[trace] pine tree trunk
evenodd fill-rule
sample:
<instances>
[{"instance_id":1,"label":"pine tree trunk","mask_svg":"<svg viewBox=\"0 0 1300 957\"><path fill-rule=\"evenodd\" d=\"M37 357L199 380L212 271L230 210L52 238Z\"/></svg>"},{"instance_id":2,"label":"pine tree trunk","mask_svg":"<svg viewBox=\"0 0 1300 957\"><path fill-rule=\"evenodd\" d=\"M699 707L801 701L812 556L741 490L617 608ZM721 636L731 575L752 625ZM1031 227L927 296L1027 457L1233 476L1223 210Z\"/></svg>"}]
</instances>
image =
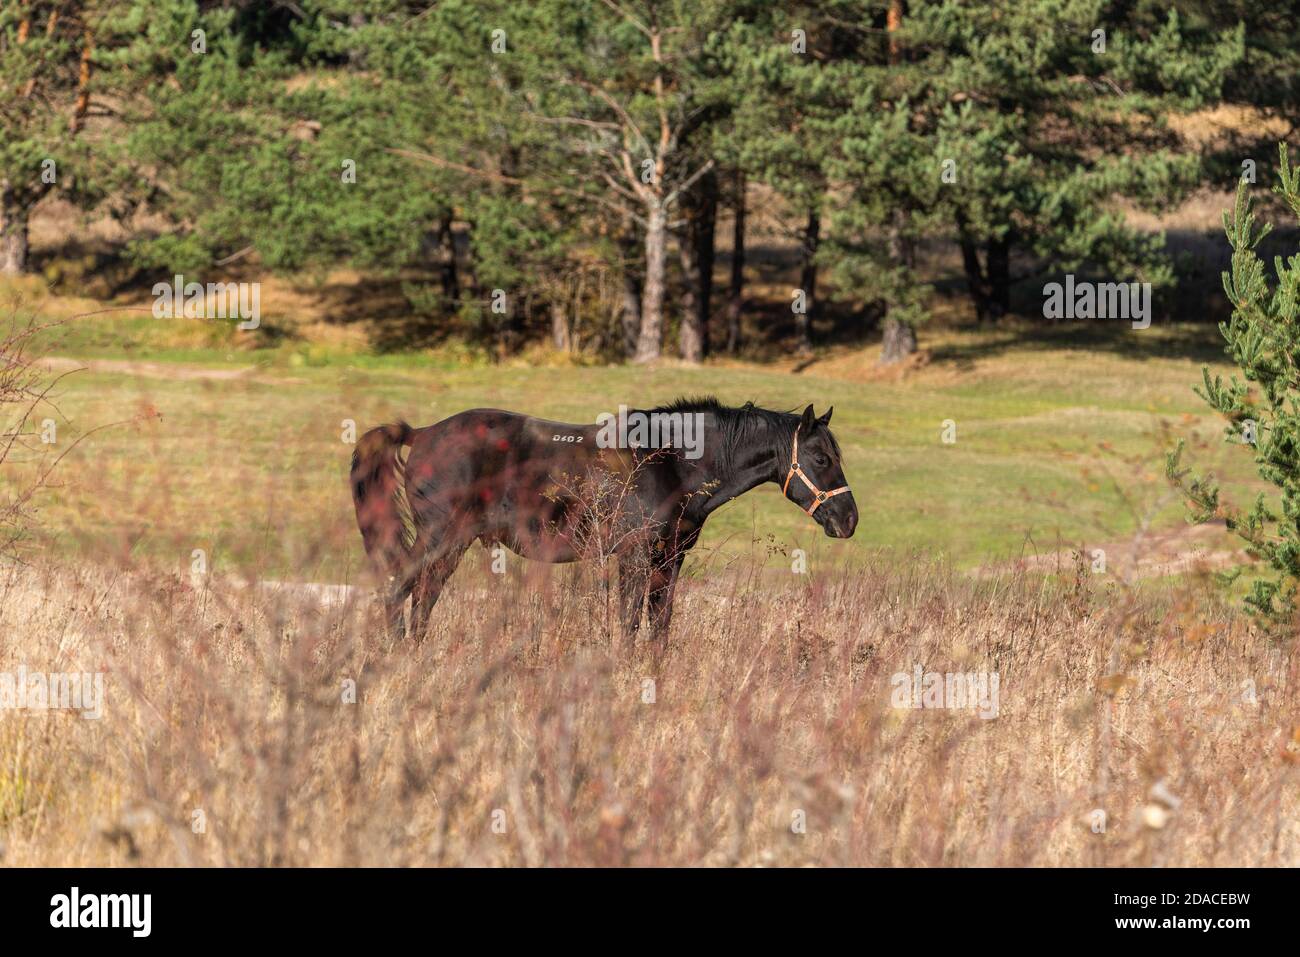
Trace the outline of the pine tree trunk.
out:
<instances>
[{"instance_id":1,"label":"pine tree trunk","mask_svg":"<svg viewBox=\"0 0 1300 957\"><path fill-rule=\"evenodd\" d=\"M455 304L460 300L460 285L456 253L455 236L450 217L445 217L439 221L438 238L438 250L437 255L443 296L448 303Z\"/></svg>"},{"instance_id":2,"label":"pine tree trunk","mask_svg":"<svg viewBox=\"0 0 1300 957\"><path fill-rule=\"evenodd\" d=\"M882 353L879 361L881 365L888 365L900 362L916 351L917 346L915 329L911 325L892 316L887 316L883 324Z\"/></svg>"},{"instance_id":3,"label":"pine tree trunk","mask_svg":"<svg viewBox=\"0 0 1300 957\"><path fill-rule=\"evenodd\" d=\"M28 210L19 204L7 181L0 184L0 275L11 276L21 275L26 272L28 263Z\"/></svg>"},{"instance_id":4,"label":"pine tree trunk","mask_svg":"<svg viewBox=\"0 0 1300 957\"><path fill-rule=\"evenodd\" d=\"M891 308L887 306L888 311L884 319L882 349L879 364L884 365L894 364L903 360L916 350L916 335L913 327L896 316ZM914 258L912 244L906 234L907 214L903 208L895 207L889 235L890 257L894 266L911 271ZM901 62L902 50L897 38L897 31L901 28L903 19L903 0L891 0L887 13L886 27L889 38L889 63L894 64Z\"/></svg>"},{"instance_id":5,"label":"pine tree trunk","mask_svg":"<svg viewBox=\"0 0 1300 957\"><path fill-rule=\"evenodd\" d=\"M894 364L901 361L917 349L915 329L908 323L898 318L889 306L883 325L882 353L878 362L882 365ZM890 230L890 258L894 264L910 272L914 265L914 249L905 231L906 213L901 209L896 208Z\"/></svg>"},{"instance_id":6,"label":"pine tree trunk","mask_svg":"<svg viewBox=\"0 0 1300 957\"><path fill-rule=\"evenodd\" d=\"M350 67L355 70L365 69L365 55L363 49L359 47L350 47L347 51L347 58ZM366 13L354 11L348 15L348 28L355 33L365 27L367 22Z\"/></svg>"},{"instance_id":7,"label":"pine tree trunk","mask_svg":"<svg viewBox=\"0 0 1300 957\"><path fill-rule=\"evenodd\" d=\"M550 304L549 311L550 311L553 347L558 351L567 352L571 350L571 329L569 312L566 304L561 296L557 296Z\"/></svg>"},{"instance_id":8,"label":"pine tree trunk","mask_svg":"<svg viewBox=\"0 0 1300 957\"><path fill-rule=\"evenodd\" d=\"M621 324L623 336L623 347L626 355L630 358L635 356L641 328L641 317L642 285L638 271L634 264L637 260L638 246L635 236L626 233L620 240L623 263L621 274L622 297L621 316Z\"/></svg>"},{"instance_id":9,"label":"pine tree trunk","mask_svg":"<svg viewBox=\"0 0 1300 957\"><path fill-rule=\"evenodd\" d=\"M679 328L679 349L681 357L685 362L698 363L703 359L703 336L699 321L698 303L700 276L700 267L689 224L687 234L682 237L679 245L680 261L684 282L681 302L682 316Z\"/></svg>"},{"instance_id":10,"label":"pine tree trunk","mask_svg":"<svg viewBox=\"0 0 1300 957\"><path fill-rule=\"evenodd\" d=\"M989 240L987 257L992 317L997 318L1010 312L1011 304L1011 288L1009 258L1011 238L1010 233L1001 240Z\"/></svg>"},{"instance_id":11,"label":"pine tree trunk","mask_svg":"<svg viewBox=\"0 0 1300 957\"><path fill-rule=\"evenodd\" d=\"M795 314L796 332L796 350L801 354L809 354L813 351L812 334L812 322L816 315L817 303L816 291L817 275L817 266L814 258L818 248L820 232L820 218L817 210L813 209L809 214L804 234L801 252L801 262L800 287L805 297L804 310Z\"/></svg>"},{"instance_id":12,"label":"pine tree trunk","mask_svg":"<svg viewBox=\"0 0 1300 957\"><path fill-rule=\"evenodd\" d=\"M77 94L69 124L69 132L74 135L82 129L89 105L90 86L94 41L90 30L86 29L83 34L83 41L80 59Z\"/></svg>"},{"instance_id":13,"label":"pine tree trunk","mask_svg":"<svg viewBox=\"0 0 1300 957\"><path fill-rule=\"evenodd\" d=\"M687 207L687 227L680 247L682 266L686 285L679 339L681 357L688 362L699 363L709 352L708 324L710 319L717 202L717 177L710 172L701 179Z\"/></svg>"},{"instance_id":14,"label":"pine tree trunk","mask_svg":"<svg viewBox=\"0 0 1300 957\"><path fill-rule=\"evenodd\" d=\"M991 291L987 278L980 262L978 244L969 234L964 214L958 212L956 219L964 270L970 295L975 307L978 321L982 323L991 318Z\"/></svg>"},{"instance_id":15,"label":"pine tree trunk","mask_svg":"<svg viewBox=\"0 0 1300 957\"><path fill-rule=\"evenodd\" d=\"M713 297L713 275L716 258L716 224L719 199L719 186L716 172L710 171L701 182L703 193L703 202L696 237L696 245L700 271L699 299L697 305L699 312L703 354L707 356L712 348L709 332L709 322L712 313Z\"/></svg>"},{"instance_id":16,"label":"pine tree trunk","mask_svg":"<svg viewBox=\"0 0 1300 957\"><path fill-rule=\"evenodd\" d=\"M727 309L727 351L732 354L738 353L741 337L741 317L743 308L744 288L746 210L746 185L744 172L737 170L735 185L733 236L731 265Z\"/></svg>"},{"instance_id":17,"label":"pine tree trunk","mask_svg":"<svg viewBox=\"0 0 1300 957\"><path fill-rule=\"evenodd\" d=\"M465 289L471 302L480 303L487 301L487 308L498 334L498 343L504 353L513 335L517 310L509 307L501 314L491 312L490 292L482 285L475 246L475 222L471 220L466 223L464 235L465 263L466 268L460 272L465 284Z\"/></svg>"},{"instance_id":18,"label":"pine tree trunk","mask_svg":"<svg viewBox=\"0 0 1300 957\"><path fill-rule=\"evenodd\" d=\"M634 361L641 363L652 362L659 358L662 350L666 269L667 215L661 203L656 202L648 212L645 241L645 276L642 300L641 327Z\"/></svg>"}]
</instances>

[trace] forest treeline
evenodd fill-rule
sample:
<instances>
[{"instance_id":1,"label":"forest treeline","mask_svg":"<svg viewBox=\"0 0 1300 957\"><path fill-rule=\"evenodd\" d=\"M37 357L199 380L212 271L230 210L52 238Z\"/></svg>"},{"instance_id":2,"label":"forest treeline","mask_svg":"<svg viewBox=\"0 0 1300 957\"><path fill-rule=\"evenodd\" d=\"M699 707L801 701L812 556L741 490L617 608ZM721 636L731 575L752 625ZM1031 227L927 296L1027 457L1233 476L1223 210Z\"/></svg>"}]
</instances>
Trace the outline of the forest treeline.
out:
<instances>
[{"instance_id":1,"label":"forest treeline","mask_svg":"<svg viewBox=\"0 0 1300 957\"><path fill-rule=\"evenodd\" d=\"M685 0L287 0L280 2L165 0L9 0L0 11L0 274L30 270L28 222L54 196L128 226L128 257L149 277L208 277L241 260L284 274L340 268L427 279L403 284L413 308L501 342L548 336L557 349L592 348L642 361L739 349L745 332L745 240L755 195L768 197L799 257L799 279L789 298L795 350L813 348L817 315L833 300L838 322L882 326L884 362L905 358L926 315L927 284L917 273L918 246L941 241L960 251L966 293L982 321L1008 313L1014 283L1067 270L1167 287L1175 274L1161 238L1132 227L1124 208L1166 212L1208 182L1229 183L1275 154L1264 120L1298 121L1296 4L1098 2L1091 0L976 2ZM1187 144L1172 119L1224 104L1260 119L1258 134L1237 131L1209 152Z\"/></svg>"}]
</instances>

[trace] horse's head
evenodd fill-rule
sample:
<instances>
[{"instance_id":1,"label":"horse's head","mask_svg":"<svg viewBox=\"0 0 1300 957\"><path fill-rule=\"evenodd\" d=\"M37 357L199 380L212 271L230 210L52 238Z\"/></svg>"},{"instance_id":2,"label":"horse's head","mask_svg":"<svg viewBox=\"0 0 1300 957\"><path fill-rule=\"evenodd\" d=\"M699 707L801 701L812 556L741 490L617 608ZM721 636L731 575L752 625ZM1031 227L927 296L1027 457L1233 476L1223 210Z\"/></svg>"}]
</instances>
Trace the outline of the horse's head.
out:
<instances>
[{"instance_id":1,"label":"horse's head","mask_svg":"<svg viewBox=\"0 0 1300 957\"><path fill-rule=\"evenodd\" d=\"M819 417L815 416L813 406L809 405L804 411L792 438L790 459L783 480L783 494L801 508L823 527L828 536L840 538L852 537L858 521L858 510L843 473L840 450L829 428L833 407Z\"/></svg>"}]
</instances>

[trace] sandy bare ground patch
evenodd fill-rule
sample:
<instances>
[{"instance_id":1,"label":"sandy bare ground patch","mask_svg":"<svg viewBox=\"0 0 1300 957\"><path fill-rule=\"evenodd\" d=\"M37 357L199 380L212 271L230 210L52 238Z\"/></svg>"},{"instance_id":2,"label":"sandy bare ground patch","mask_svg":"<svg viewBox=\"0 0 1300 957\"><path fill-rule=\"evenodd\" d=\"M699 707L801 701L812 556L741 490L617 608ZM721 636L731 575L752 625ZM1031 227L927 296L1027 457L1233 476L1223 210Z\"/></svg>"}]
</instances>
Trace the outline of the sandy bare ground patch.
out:
<instances>
[{"instance_id":1,"label":"sandy bare ground patch","mask_svg":"<svg viewBox=\"0 0 1300 957\"><path fill-rule=\"evenodd\" d=\"M352 585L314 582L298 582L264 579L251 585L272 598L279 596L288 598L294 602L316 603L323 607L341 606L355 600L363 600L366 596L365 590Z\"/></svg>"},{"instance_id":2,"label":"sandy bare ground patch","mask_svg":"<svg viewBox=\"0 0 1300 957\"><path fill-rule=\"evenodd\" d=\"M1246 552L1239 547L1240 541L1228 531L1221 521L1202 525L1181 525L1167 529L1150 531L1128 539L1105 542L1085 542L1069 547L1032 553L1030 546L1026 546L1027 553L1010 564L1012 568L1029 573L1048 574L1068 572L1074 568L1080 551L1087 566L1091 567L1097 559L1096 551L1104 553L1105 572L1125 580L1162 577L1197 571L1219 571L1250 561ZM982 574L991 575L1006 570L1006 565L983 568Z\"/></svg>"}]
</instances>

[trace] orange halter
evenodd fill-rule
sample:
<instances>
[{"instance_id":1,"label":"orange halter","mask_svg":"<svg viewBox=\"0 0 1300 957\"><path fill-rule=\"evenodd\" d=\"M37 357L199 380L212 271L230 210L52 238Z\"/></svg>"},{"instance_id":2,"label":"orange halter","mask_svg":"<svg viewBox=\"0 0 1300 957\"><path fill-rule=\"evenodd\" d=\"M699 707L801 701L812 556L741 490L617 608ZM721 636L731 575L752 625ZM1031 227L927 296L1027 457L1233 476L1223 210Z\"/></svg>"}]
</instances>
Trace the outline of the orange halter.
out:
<instances>
[{"instance_id":1,"label":"orange halter","mask_svg":"<svg viewBox=\"0 0 1300 957\"><path fill-rule=\"evenodd\" d=\"M845 485L830 491L822 491L815 485L798 464L798 429L796 428L793 439L791 464L783 488L783 495L788 497L788 489L791 479L797 475L814 495L814 499L811 507L805 508L801 506L807 515L811 516L824 501L836 495L850 491L849 487Z\"/></svg>"}]
</instances>

